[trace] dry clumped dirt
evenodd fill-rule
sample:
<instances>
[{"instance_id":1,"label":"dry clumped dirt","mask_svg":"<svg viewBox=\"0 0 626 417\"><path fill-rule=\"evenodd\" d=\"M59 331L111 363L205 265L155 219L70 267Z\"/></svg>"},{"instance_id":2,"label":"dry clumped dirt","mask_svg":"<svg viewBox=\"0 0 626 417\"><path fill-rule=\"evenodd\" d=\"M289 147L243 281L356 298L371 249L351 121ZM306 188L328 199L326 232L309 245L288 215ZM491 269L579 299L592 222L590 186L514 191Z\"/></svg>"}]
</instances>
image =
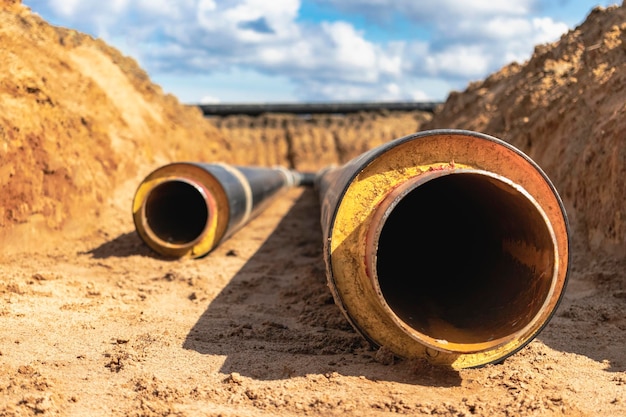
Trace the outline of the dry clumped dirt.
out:
<instances>
[{"instance_id":1,"label":"dry clumped dirt","mask_svg":"<svg viewBox=\"0 0 626 417\"><path fill-rule=\"evenodd\" d=\"M206 119L197 108L185 106L153 84L136 62L96 39L68 29L51 26L16 0L0 0L0 367L0 416L58 415L211 416L307 415L572 416L626 416L626 6L593 10L585 22L552 44L538 46L529 62L510 65L450 97L434 115L423 113L366 113L347 116L318 116L308 119L287 115ZM333 163L342 163L377 144L429 128L461 128L481 131L508 141L526 152L546 171L563 198L572 226L572 267L567 292L553 320L531 344L501 364L459 371L440 369L418 361L402 360L371 348L342 317L325 283L318 198L312 189L294 189L277 199L267 210L204 259L168 261L151 252L135 234L130 205L137 185L150 171L167 162L183 160L283 166L312 171Z\"/></svg>"}]
</instances>

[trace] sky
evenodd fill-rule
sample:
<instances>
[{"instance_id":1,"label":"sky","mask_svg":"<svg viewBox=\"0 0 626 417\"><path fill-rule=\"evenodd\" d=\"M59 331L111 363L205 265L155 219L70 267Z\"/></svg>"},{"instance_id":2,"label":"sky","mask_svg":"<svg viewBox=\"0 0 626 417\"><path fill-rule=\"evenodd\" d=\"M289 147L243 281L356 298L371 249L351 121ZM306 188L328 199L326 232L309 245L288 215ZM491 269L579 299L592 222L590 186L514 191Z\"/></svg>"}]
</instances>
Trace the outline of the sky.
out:
<instances>
[{"instance_id":1,"label":"sky","mask_svg":"<svg viewBox=\"0 0 626 417\"><path fill-rule=\"evenodd\" d=\"M51 24L74 29L100 39L136 60L154 82L186 104L420 101L444 101L451 91L463 91L470 82L481 80L512 62L523 63L530 58L536 45L557 41L564 34L583 22L594 7L622 4L616 0L235 0L119 0L97 1L71 0L22 0L24 4Z\"/></svg>"}]
</instances>

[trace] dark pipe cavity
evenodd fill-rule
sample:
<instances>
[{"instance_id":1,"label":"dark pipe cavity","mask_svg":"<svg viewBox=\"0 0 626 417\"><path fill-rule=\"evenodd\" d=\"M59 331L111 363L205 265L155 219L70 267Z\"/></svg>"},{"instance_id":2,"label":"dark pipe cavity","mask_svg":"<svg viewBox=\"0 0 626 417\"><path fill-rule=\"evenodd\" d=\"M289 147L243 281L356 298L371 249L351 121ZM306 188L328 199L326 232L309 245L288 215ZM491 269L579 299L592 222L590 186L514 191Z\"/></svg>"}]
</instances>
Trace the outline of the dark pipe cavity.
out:
<instances>
[{"instance_id":1,"label":"dark pipe cavity","mask_svg":"<svg viewBox=\"0 0 626 417\"><path fill-rule=\"evenodd\" d=\"M203 195L196 187L187 182L174 180L165 182L155 187L150 193L146 200L145 207L145 215L148 227L156 237L170 244L181 245L190 243L197 239L204 231L209 217L209 210Z\"/></svg>"},{"instance_id":2,"label":"dark pipe cavity","mask_svg":"<svg viewBox=\"0 0 626 417\"><path fill-rule=\"evenodd\" d=\"M510 185L489 176L474 174L454 174L433 179L414 189L400 201L386 219L378 242L377 261L377 275L384 299L397 316L415 330L429 337L455 343L481 343L508 336L525 327L540 310L549 293L554 265L554 252L551 234L540 212L528 198Z\"/></svg>"}]
</instances>

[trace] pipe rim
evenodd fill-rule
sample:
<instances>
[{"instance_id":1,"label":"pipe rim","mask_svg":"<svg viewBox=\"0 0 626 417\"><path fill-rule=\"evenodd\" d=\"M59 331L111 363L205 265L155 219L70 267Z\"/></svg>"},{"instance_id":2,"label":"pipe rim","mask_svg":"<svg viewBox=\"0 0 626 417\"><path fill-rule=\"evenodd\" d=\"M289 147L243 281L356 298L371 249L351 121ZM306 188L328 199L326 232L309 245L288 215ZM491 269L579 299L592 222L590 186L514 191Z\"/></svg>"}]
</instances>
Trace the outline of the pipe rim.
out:
<instances>
[{"instance_id":1,"label":"pipe rim","mask_svg":"<svg viewBox=\"0 0 626 417\"><path fill-rule=\"evenodd\" d=\"M549 324L562 300L569 277L571 260L569 223L563 203L555 187L542 169L528 156L512 145L498 138L479 132L457 129L434 129L407 135L370 150L337 169L344 172L331 175L341 187L323 195L322 207L329 206L327 225L324 229L324 258L326 262L327 280L336 303L354 328L374 346L386 346L398 356L407 358L422 357L434 363L458 369L471 368L500 362L519 351L536 337ZM383 172L379 161L389 159L389 154L394 154L393 158L400 159L400 170L418 168L441 167L447 164L484 169L506 175L517 183L528 184L527 190L544 207L556 233L559 252L559 274L557 286L544 321L525 339L516 341L499 348L480 353L456 354L441 352L395 335L392 322L379 315L375 306L368 302L368 292L358 280L357 260L365 255L360 251L344 254L344 240L353 235L361 235L345 219L346 201L358 198L363 205L373 204L369 195L359 195L360 184ZM473 151L477 149L481 151L477 156ZM355 259L347 263L341 259ZM394 165L393 161L381 165ZM367 316L378 317L372 321Z\"/></svg>"},{"instance_id":2,"label":"pipe rim","mask_svg":"<svg viewBox=\"0 0 626 417\"><path fill-rule=\"evenodd\" d=\"M230 215L230 209L226 193L219 181L209 172L196 163L177 162L166 165L156 169L145 178L136 190L133 202L133 219L136 231L144 242L154 251L166 257L181 258L196 258L207 254L223 239L228 226ZM162 239L151 229L147 215L146 204L152 192L160 186L177 182L192 188L201 198L207 208L206 224L194 239L188 242L175 244Z\"/></svg>"},{"instance_id":3,"label":"pipe rim","mask_svg":"<svg viewBox=\"0 0 626 417\"><path fill-rule=\"evenodd\" d=\"M374 288L378 301L397 326L413 339L431 349L438 351L456 354L479 353L498 348L519 339L523 339L532 334L537 327L537 323L544 318L557 284L558 274L558 248L554 231L550 222L543 209L531 195L522 187L507 178L494 173L478 169L466 168L453 168L426 172L408 180L391 191L376 208L367 232L365 253L366 265L370 281ZM541 217L552 244L553 253L552 260L552 272L549 280L550 284L548 290L544 296L540 307L524 327L504 336L478 343L457 343L448 341L444 339L432 337L425 333L417 330L400 317L392 307L385 296L378 274L378 245L381 235L390 216L398 205L411 193L427 183L449 176L467 174L486 177L504 184L524 198L535 209L535 213Z\"/></svg>"},{"instance_id":4,"label":"pipe rim","mask_svg":"<svg viewBox=\"0 0 626 417\"><path fill-rule=\"evenodd\" d=\"M169 251L180 251L185 252L192 248L206 236L216 214L217 210L217 204L215 199L202 185L183 177L173 177L157 183L148 191L141 207L142 215L143 228L146 234L151 241ZM165 238L164 233L155 231L155 224L151 224L152 217L148 213L152 205L151 201L155 193L158 193L163 187L170 186L174 186L179 183L194 190L201 199L204 205L203 208L206 213L206 220L203 226L199 232L195 233L196 237L179 243L175 243L171 240Z\"/></svg>"}]
</instances>

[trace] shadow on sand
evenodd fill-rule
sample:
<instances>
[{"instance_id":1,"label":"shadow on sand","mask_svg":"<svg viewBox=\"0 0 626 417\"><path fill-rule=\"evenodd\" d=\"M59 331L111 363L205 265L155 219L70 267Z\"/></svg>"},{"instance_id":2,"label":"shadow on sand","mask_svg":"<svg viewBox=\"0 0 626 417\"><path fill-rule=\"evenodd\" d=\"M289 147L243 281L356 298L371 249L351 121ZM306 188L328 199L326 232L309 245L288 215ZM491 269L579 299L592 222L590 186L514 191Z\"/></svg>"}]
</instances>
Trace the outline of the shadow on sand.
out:
<instances>
[{"instance_id":1,"label":"shadow on sand","mask_svg":"<svg viewBox=\"0 0 626 417\"><path fill-rule=\"evenodd\" d=\"M342 375L362 377L372 380L383 380L430 386L458 386L462 382L458 372L434 367L418 361L382 360L367 342L353 330L336 305L326 284L325 269L322 252L322 239L318 196L313 190L307 189L301 195L270 236L210 304L186 337L184 348L206 354L227 356L220 372L229 374L234 372L261 380L271 380L314 374L330 376L335 372ZM214 329L229 329L220 332Z\"/></svg>"}]
</instances>

